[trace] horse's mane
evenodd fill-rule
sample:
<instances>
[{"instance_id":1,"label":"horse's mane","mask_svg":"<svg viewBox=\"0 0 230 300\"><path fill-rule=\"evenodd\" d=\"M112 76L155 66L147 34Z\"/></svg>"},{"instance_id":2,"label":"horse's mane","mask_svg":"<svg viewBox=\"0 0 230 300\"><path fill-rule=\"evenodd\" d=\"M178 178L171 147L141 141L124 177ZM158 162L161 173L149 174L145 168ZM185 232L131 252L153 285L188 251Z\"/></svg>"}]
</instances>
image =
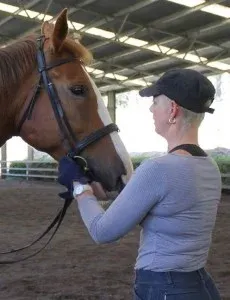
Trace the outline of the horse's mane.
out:
<instances>
[{"instance_id":1,"label":"horse's mane","mask_svg":"<svg viewBox=\"0 0 230 300\"><path fill-rule=\"evenodd\" d=\"M36 41L32 38L27 38L27 39L19 41L5 48L0 49L0 100L3 99L6 101L11 98L11 96L20 86L26 75L34 69L36 61ZM85 64L89 64L92 58L91 53L82 45L77 41L72 40L67 38L63 45L68 51L72 52L72 54L79 57Z\"/></svg>"},{"instance_id":2,"label":"horse's mane","mask_svg":"<svg viewBox=\"0 0 230 300\"><path fill-rule=\"evenodd\" d=\"M9 46L5 48L0 49L0 92L1 98L5 99L5 100L10 98L11 94L15 92L22 82L22 81L30 69L31 71L35 64L36 54L36 46L34 40L23 40Z\"/></svg>"}]
</instances>

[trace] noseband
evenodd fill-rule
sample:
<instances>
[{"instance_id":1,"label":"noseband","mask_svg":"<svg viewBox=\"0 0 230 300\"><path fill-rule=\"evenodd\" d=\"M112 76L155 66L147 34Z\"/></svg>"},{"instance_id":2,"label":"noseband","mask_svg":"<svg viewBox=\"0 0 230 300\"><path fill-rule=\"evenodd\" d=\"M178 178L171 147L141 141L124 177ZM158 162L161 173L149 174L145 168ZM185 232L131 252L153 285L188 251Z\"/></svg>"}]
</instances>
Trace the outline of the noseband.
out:
<instances>
[{"instance_id":1,"label":"noseband","mask_svg":"<svg viewBox=\"0 0 230 300\"><path fill-rule=\"evenodd\" d=\"M26 120L31 120L32 113L38 98L40 92L43 86L48 94L60 131L65 141L67 141L70 147L68 151L67 155L74 160L78 160L79 158L85 163L85 167L87 167L87 163L85 159L79 155L86 148L99 140L105 136L115 131L119 131L117 125L113 123L110 124L93 132L82 140L78 140L76 136L75 136L67 118L59 97L54 85L48 75L48 71L63 64L69 63L79 58L74 57L67 59L60 60L60 61L51 65L47 65L44 52L44 44L45 40L44 36L39 37L37 40L37 55L38 71L40 74L39 80L34 92L32 98L21 119L18 125L18 130L19 134L23 125ZM34 241L26 246L8 251L0 252L2 255L18 252L26 249L32 246L39 241L54 227L54 230L47 242L38 250L31 254L19 259L13 260L4 260L0 261L0 265L5 264L11 264L25 260L34 256L43 250L51 240L57 231L63 220L67 209L71 203L73 199L66 199L63 207L54 219L44 232Z\"/></svg>"}]
</instances>

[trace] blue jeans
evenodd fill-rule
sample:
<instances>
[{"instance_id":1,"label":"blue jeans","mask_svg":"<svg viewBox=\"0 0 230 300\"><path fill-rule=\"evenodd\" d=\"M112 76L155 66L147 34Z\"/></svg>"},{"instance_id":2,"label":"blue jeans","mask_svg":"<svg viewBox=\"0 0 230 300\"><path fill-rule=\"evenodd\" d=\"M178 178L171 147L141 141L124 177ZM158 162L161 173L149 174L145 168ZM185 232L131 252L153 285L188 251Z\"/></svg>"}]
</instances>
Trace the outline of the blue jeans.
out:
<instances>
[{"instance_id":1,"label":"blue jeans","mask_svg":"<svg viewBox=\"0 0 230 300\"><path fill-rule=\"evenodd\" d=\"M220 295L216 287L214 282L208 273L207 273L204 268L200 269L201 270L190 272L155 272L147 270L140 269L136 270L135 274L134 293L133 300L221 300Z\"/></svg>"}]
</instances>

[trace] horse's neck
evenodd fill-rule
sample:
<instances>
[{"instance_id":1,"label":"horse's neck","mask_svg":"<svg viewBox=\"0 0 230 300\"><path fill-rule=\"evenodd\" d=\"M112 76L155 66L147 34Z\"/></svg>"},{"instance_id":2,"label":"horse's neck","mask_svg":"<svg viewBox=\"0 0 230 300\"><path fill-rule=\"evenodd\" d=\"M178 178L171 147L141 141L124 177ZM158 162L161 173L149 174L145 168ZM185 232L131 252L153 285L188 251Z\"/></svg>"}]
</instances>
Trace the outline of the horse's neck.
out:
<instances>
[{"instance_id":1,"label":"horse's neck","mask_svg":"<svg viewBox=\"0 0 230 300\"><path fill-rule=\"evenodd\" d=\"M0 146L1 146L14 135L16 135L15 124L15 120L11 106L12 105L11 101L9 101L5 103L1 103L0 101L0 108L1 106L2 110L0 110Z\"/></svg>"},{"instance_id":2,"label":"horse's neck","mask_svg":"<svg viewBox=\"0 0 230 300\"><path fill-rule=\"evenodd\" d=\"M32 40L35 38L30 38L28 43L26 42L18 42L18 52L15 50L15 46L9 46L9 48L5 48L5 52L9 51L7 52L12 56L15 52L15 59L12 58L12 63L7 68L11 68L12 72L17 71L15 74L20 74L20 78L12 77L12 80L8 79L9 84L6 84L7 75L4 64L0 64L0 73L2 70L0 97L0 146L13 136L18 135L17 129L17 125L21 116L23 110L24 110L28 96L34 81L34 73L32 74L34 68L36 56L35 54L28 56L28 64L24 64L24 60L20 59L18 53L23 53L30 52L36 51L36 45L33 51L33 44ZM0 58L3 57L6 62L5 53L0 53Z\"/></svg>"},{"instance_id":3,"label":"horse's neck","mask_svg":"<svg viewBox=\"0 0 230 300\"><path fill-rule=\"evenodd\" d=\"M15 136L20 136L20 133L18 131L18 125L22 117L23 113L27 106L30 100L30 96L32 97L33 88L31 88L33 85L36 79L34 78L33 74L31 74L30 78L27 79L15 94L13 101L9 101L8 103L2 104L3 106L4 104L4 112L0 112L0 147L8 140L12 137ZM0 105L1 106L1 102Z\"/></svg>"},{"instance_id":4,"label":"horse's neck","mask_svg":"<svg viewBox=\"0 0 230 300\"><path fill-rule=\"evenodd\" d=\"M6 142L8 140L13 136L9 134L10 135L5 135L5 133L3 137L3 134L0 139L0 147L2 147ZM2 129L0 132L2 133Z\"/></svg>"},{"instance_id":5,"label":"horse's neck","mask_svg":"<svg viewBox=\"0 0 230 300\"><path fill-rule=\"evenodd\" d=\"M1 122L0 123L0 147L8 140L13 136L16 135L16 130L15 125L14 118L6 113L0 113ZM5 108L3 109L7 111L7 109Z\"/></svg>"}]
</instances>

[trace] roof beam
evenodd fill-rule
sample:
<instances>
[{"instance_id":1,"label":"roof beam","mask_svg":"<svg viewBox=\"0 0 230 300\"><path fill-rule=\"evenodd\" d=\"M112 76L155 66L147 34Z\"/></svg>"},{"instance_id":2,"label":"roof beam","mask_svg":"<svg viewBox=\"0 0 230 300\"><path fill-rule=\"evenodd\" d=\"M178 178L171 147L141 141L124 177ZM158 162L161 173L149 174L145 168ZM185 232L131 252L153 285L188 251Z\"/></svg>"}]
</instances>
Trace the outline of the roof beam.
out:
<instances>
[{"instance_id":1,"label":"roof beam","mask_svg":"<svg viewBox=\"0 0 230 300\"><path fill-rule=\"evenodd\" d=\"M118 12L112 17L107 17L102 20L100 20L90 24L91 26L84 27L81 31L85 32L88 29L95 26L100 26L110 21L114 21L114 18L120 17L126 14L128 14L136 10L137 6L133 6L126 9L127 10L122 10ZM222 1L209 1L209 3L202 4L195 8L187 9L183 10L182 14L181 15L177 14L179 13L171 15L170 21L174 19L176 19L185 15L185 14L188 15L199 9L200 9L208 5L221 2ZM185 39L189 40L189 38L185 36L177 35L172 34L168 32L160 30L160 29L153 28L154 30L158 30L164 33L169 35L171 39L180 39ZM160 25L161 21L163 25L165 20L162 17L162 19L155 22L156 23L152 22L147 26L150 27L148 26ZM202 45L207 47L214 46L219 46L217 45L211 45L210 43L206 43L202 41L196 40L196 43L200 43ZM145 71L141 71L141 74L145 76L146 78L154 75ZM108 63L108 67L110 65L115 66L119 68L123 67L119 65L114 63ZM144 27L136 23L137 27L134 33L135 34L141 27L143 28ZM132 65L130 69L140 74L140 71L135 69ZM214 68L209 68L215 73L221 72L220 71ZM218 47L222 50L228 50L229 52L229 49L225 47L220 46ZM146 5L151 4L150 1L142 1ZM132 34L129 30L129 32L124 33L125 35L132 36ZM144 50L140 48L133 50L135 51ZM98 61L96 61L96 65L98 65ZM218 26L216 23L214 26ZM145 31L148 28L144 28ZM119 70L115 72L119 73ZM120 85L121 83L122 82L117 83ZM107 41L104 43L107 44ZM124 69L127 69L125 66ZM226 19L225 21L222 22L226 22ZM165 40L164 43L166 43ZM101 63L100 60L99 63ZM188 63L188 61L185 62ZM127 86L126 89L128 88Z\"/></svg>"},{"instance_id":2,"label":"roof beam","mask_svg":"<svg viewBox=\"0 0 230 300\"><path fill-rule=\"evenodd\" d=\"M97 81L99 80L103 80L103 82L108 82L106 83L114 84L114 81L117 85L119 83L120 86L123 86L123 90L125 87L127 90L127 86L133 85L132 84L132 82L130 82L126 84L123 85L121 80L116 79L116 74L110 72L110 74L114 74L114 78L110 79L109 80L106 76L108 75L104 72L103 71L104 75L103 75L99 78L95 77ZM83 6L87 5L96 1L97 0L87 0L83 2L76 7L75 8L71 8L68 13L70 15L81 9L82 9ZM11 14L4 23L14 18L15 17L19 17L21 16L17 15L19 12L24 11L27 9L29 9L29 6L25 7L23 7L19 9L14 13ZM21 38L27 35L32 32L37 32L35 31L40 30L40 25L38 26L36 26L30 30L17 37L17 38ZM145 72L139 72L137 73L143 76L150 76L150 74ZM151 0L145 1L146 6L148 1L148 3L155 1L159 1L157 0ZM33 2L33 5L37 4L39 2L38 0L35 2ZM140 8L140 5L134 7L136 9ZM40 24L40 21L35 19L34 20ZM137 71L135 69L135 76ZM32 8L32 3L30 3L30 4ZM145 3L142 3L142 7L144 4ZM131 9L134 10L134 8ZM119 67L117 66L116 66L117 68ZM119 66L120 68L122 67L120 66Z\"/></svg>"},{"instance_id":3,"label":"roof beam","mask_svg":"<svg viewBox=\"0 0 230 300\"><path fill-rule=\"evenodd\" d=\"M32 28L13 38L13 40L22 38L27 36L32 33L34 33L39 30L41 29L41 21L40 21L37 19L32 19L39 24L39 25ZM73 7L68 9L68 16L70 16L84 7L92 3L98 1L96 0L86 0L81 3L78 4L78 6L73 8ZM24 18L17 15L17 13L25 9L21 9L15 13L9 14L11 15L3 20L7 20L5 22L5 23L9 21L14 18ZM32 3L34 2L33 6L44 0L34 0ZM29 4L24 6L24 7L28 9ZM3 25L0 21L0 26ZM10 18L9 20L8 20L5 19ZM37 3L35 3L36 1ZM1 41L0 43L1 45Z\"/></svg>"},{"instance_id":4,"label":"roof beam","mask_svg":"<svg viewBox=\"0 0 230 300\"><path fill-rule=\"evenodd\" d=\"M129 11L133 11L140 8L140 3L134 7L129 7L124 10L120 11L116 14L118 16L128 12ZM76 10L80 9L84 6L95 1L96 0L87 0L89 1L85 1L77 6L75 9L71 9L71 10L70 14L74 12L76 12ZM149 51L149 50L142 47L139 47L131 46L135 48L134 52L141 50ZM142 5L147 5L153 2L154 0L150 1L151 0L147 0L141 3L142 8L144 6ZM105 38L106 40L106 41L102 43L108 44L107 43L112 40L110 38L109 40ZM117 40L115 40L115 42L119 42L120 44L124 44L127 46L125 43ZM156 54L162 56L162 53L158 51L156 51ZM133 29L131 34L130 30L128 34L127 32L126 35L133 35ZM86 27L84 27L80 30L79 30L80 32L86 30ZM139 25L138 25L141 29L141 30L145 30L148 28L144 28ZM169 56L168 53L163 53L163 56ZM24 33L21 37L27 34L32 31L29 31L29 32ZM128 51L127 53L129 54L133 53L133 49L132 52ZM182 58L174 57L177 59L183 59L183 56ZM35 28L34 28L31 30L33 31L37 29ZM40 27L36 27L39 29L40 29ZM105 19L102 21L105 22ZM137 29L136 28L135 30L137 31ZM204 6L203 4L202 8ZM191 9L188 10L191 11ZM103 22L101 21L100 21L98 22ZM139 50L136 50L137 48ZM213 0L212 2L214 2ZM139 30L140 30L139 28L138 29ZM87 32L86 34L88 34ZM155 0L156 1L158 0ZM92 27L92 24L91 25ZM115 60L115 57L114 58Z\"/></svg>"},{"instance_id":5,"label":"roof beam","mask_svg":"<svg viewBox=\"0 0 230 300\"><path fill-rule=\"evenodd\" d=\"M69 12L69 15L75 12L80 9L86 5L95 1L96 0L87 0L77 6L76 8L71 8ZM33 28L33 29L23 33L23 34L17 37L17 38L21 38L30 33L36 31L34 30L40 29L40 26L37 26ZM124 10L123 10L119 12L120 15L124 14L123 13L128 11L129 9L133 11L136 9L140 8L140 5L136 5L135 7L126 8L125 12ZM173 55L169 55L168 53L164 53L157 51L153 50L153 52L157 54L158 55L164 56L166 55L172 57L174 57ZM114 41L124 45L126 45L125 41L120 41L121 36ZM136 49L148 51L152 51L152 50L145 49L142 47L137 47L133 45L132 47L135 47ZM148 0L147 2L147 0L144 2L146 3L142 3L142 8L144 4L146 4L144 5L150 4L150 1ZM180 60L184 60L184 58L182 57L175 57L176 59ZM85 32L88 34L90 33ZM13 14L16 15L16 14L17 13ZM80 32L82 31L80 30L79 30ZM216 68L213 69L216 70ZM213 67L208 67L211 68ZM128 46L130 46L129 44ZM108 39L107 40L108 42Z\"/></svg>"},{"instance_id":6,"label":"roof beam","mask_svg":"<svg viewBox=\"0 0 230 300\"><path fill-rule=\"evenodd\" d=\"M171 37L171 40L167 39L162 43L167 43L167 40L171 41L175 41L176 38L180 40L183 39L189 39L186 35L176 34L168 32L158 27L167 23L167 19L173 21L182 16L186 13L186 15L190 14L199 9L209 5L212 4L221 2L222 0L215 0L208 2L207 2L196 7L191 8L189 9L185 9L183 10L183 14L181 13L176 13L166 17L160 19L156 21L151 22L144 27L144 26L135 22L131 21L128 22L133 25L137 27L136 28L132 30L130 30L122 34L129 36L130 37L137 33L138 32L145 31L151 29L157 32L167 35ZM105 24L110 21L112 21L116 18L120 16L122 16L124 10L118 12L114 15L109 17L105 17L101 16L103 19L95 22L91 24L91 27L87 26L87 28L83 27L80 31L84 32L88 29L96 26L100 26ZM106 40L106 41L95 43L95 44L91 46L91 50L93 50L99 47L106 45L112 41L107 39ZM208 46L213 45L197 39L196 42L197 43ZM229 22L229 20L224 20L224 21L220 23L226 24L225 23ZM87 10L85 11L87 11L95 14L96 13L91 11ZM216 23L214 24L216 25L220 22ZM220 48L222 48L221 45Z\"/></svg>"},{"instance_id":7,"label":"roof beam","mask_svg":"<svg viewBox=\"0 0 230 300\"><path fill-rule=\"evenodd\" d=\"M122 55L122 57L131 55L132 54L139 52L139 49L133 49L129 51L124 51L112 56L103 57L103 60L96 60L93 64L94 67L100 67L101 64L110 64L115 66L119 66L119 63L116 63L116 59L119 59ZM224 47L228 50L223 50L215 55L211 56L213 57L207 61L209 62L219 60L225 60L223 59L229 58L230 50L230 49ZM122 72L126 69L130 69L137 72L142 73L143 73L143 69L144 68L139 69L140 63L136 64L131 64L125 67L120 65L120 70L117 71L117 73ZM143 62L141 62L141 67L148 66L148 65L153 64L161 63L171 58L168 56L164 56L163 54L163 57L159 59L154 60L150 60ZM210 46L206 47L204 47L196 49L197 52L207 50ZM206 66L206 62L202 62L202 66L212 69L207 64ZM196 65L196 63L191 61L185 60L183 60L187 63ZM188 53L191 49L187 49ZM200 54L196 53L197 57ZM144 72L148 73L148 71L144 71Z\"/></svg>"},{"instance_id":8,"label":"roof beam","mask_svg":"<svg viewBox=\"0 0 230 300\"><path fill-rule=\"evenodd\" d=\"M42 1L43 0L34 0L28 3L29 4L24 5L24 9L20 9L20 11L26 9L30 9ZM0 21L0 27L5 24L12 20L15 16L14 14L13 14L9 16ZM10 41L10 38L9 39Z\"/></svg>"},{"instance_id":9,"label":"roof beam","mask_svg":"<svg viewBox=\"0 0 230 300\"><path fill-rule=\"evenodd\" d=\"M193 42L192 38L188 38L187 34L191 35L192 31L188 32L183 33L186 35L182 35L167 33L172 36L158 42L159 46L170 42L182 41L180 40L185 39L191 42ZM130 55L140 51L141 50L147 50L142 47L136 47L131 45L129 46L134 48L133 49L121 52L119 54L109 57L106 58L106 60L110 59L114 61L122 55ZM229 19L222 21L213 23L200 29L199 30L200 33L208 32L208 31L212 30L217 27L220 26L227 24L230 20ZM230 51L230 49L226 47L221 45L208 43L201 41L196 38L195 41L196 44L199 43L207 47L212 47L219 48L224 52L229 55ZM108 44L108 39L107 41L98 42L88 47L92 51L97 48ZM127 32L125 32L125 35L130 36L134 35L139 29L141 25L137 24L135 24L139 26L134 30ZM142 30L148 30L148 26L144 28L142 26ZM205 47L201 48L195 49L197 51L205 49L203 48ZM169 55L162 55L167 59L168 59ZM162 57L160 60L156 60L156 62L161 61L162 61ZM164 19L162 19L156 22L160 22ZM158 27L157 29L153 28L154 30L158 31ZM192 9L189 9L189 10L191 14ZM207 67L211 69L212 69L212 67L206 66ZM159 56L162 53L158 53ZM112 40L114 42L118 42L113 40ZM110 40L109 40L110 43L112 41ZM174 17L176 17L175 15L174 13ZM204 63L201 64L205 65ZM166 33L165 30L164 33ZM186 62L189 63L189 61ZM221 1L216 1L219 2Z\"/></svg>"},{"instance_id":10,"label":"roof beam","mask_svg":"<svg viewBox=\"0 0 230 300\"><path fill-rule=\"evenodd\" d=\"M184 53L184 57L178 57L173 54L169 54L161 52L156 52L152 51L157 55L162 57L161 58L156 60L152 60L152 63L156 63L162 61L162 60L166 60L170 58L173 58L177 60L183 61L189 64L193 64L197 65L204 66L209 69L215 72L218 71L220 69L207 65L210 61L204 62L203 63L201 59L200 62L195 62L188 60L187 60L184 58L189 51L187 51ZM122 52L113 56L105 57L102 59L107 61L110 60L112 65L112 63L115 63L115 60L120 58L121 56L130 55L136 53L140 51L151 51L142 47L132 46L130 47L134 48L134 49ZM98 66L97 59L94 65L94 66L94 67ZM131 68L135 68L137 66L131 66ZM201 49L195 49L198 51ZM198 56L197 53L196 56ZM141 71L140 69L139 72Z\"/></svg>"},{"instance_id":11,"label":"roof beam","mask_svg":"<svg viewBox=\"0 0 230 300\"><path fill-rule=\"evenodd\" d=\"M122 88L121 89L125 90L132 89L137 89L140 88L136 85L129 84L125 84L126 81L125 80L123 84L123 81L120 81L116 79L110 79L106 77L102 77L98 78L93 75L91 75L95 83L99 88L100 90L100 87L103 87L103 84L102 86L99 84L104 83L105 83L109 85L118 85Z\"/></svg>"},{"instance_id":12,"label":"roof beam","mask_svg":"<svg viewBox=\"0 0 230 300\"><path fill-rule=\"evenodd\" d=\"M209 0L211 1L206 1L203 3L194 7L190 8L186 8L179 12L173 14L169 16L162 18L159 20L151 22L149 25L159 26L161 27L168 26L168 23L170 23L174 21L179 19L179 18L187 16L193 13L202 9L203 8L212 4L217 4L223 2L223 0Z\"/></svg>"},{"instance_id":13,"label":"roof beam","mask_svg":"<svg viewBox=\"0 0 230 300\"><path fill-rule=\"evenodd\" d=\"M121 10L111 16L102 16L101 14L97 13L102 19L99 20L91 23L92 24L86 25L81 29L81 32L85 32L88 29L94 27L100 26L105 24L109 22L114 20L115 18L125 16L153 3L158 1L160 0L142 0L144 1L140 1L140 2ZM87 9L84 11L92 12ZM93 12L94 14L96 13L94 12Z\"/></svg>"},{"instance_id":14,"label":"roof beam","mask_svg":"<svg viewBox=\"0 0 230 300\"><path fill-rule=\"evenodd\" d=\"M119 40L124 36L119 34L116 38L115 40L106 38L107 37L100 37L110 42L113 41L126 46L135 48L135 52L140 50L143 51L151 51L151 53L155 53L164 57L166 56L185 61L190 64L193 62L186 60L184 60L182 56L182 58L177 57L168 53L165 53L153 50L153 51L140 46L131 45L126 43L122 40L123 41ZM124 88L129 88L138 78L134 78L134 80L128 78L124 80L119 78L119 85L124 86L126 87ZM95 0L87 0L74 8L70 9L69 14L69 15L79 10L83 7L88 4L97 1ZM131 69L139 74L143 77L140 78L139 79L143 79L144 82L147 77L149 77L153 75L145 71L141 71L136 69L131 66ZM129 10L133 12L136 9L138 9L138 5L135 7L129 7L124 10L120 11L120 15L124 14L128 15L127 14ZM138 30L146 30L149 28L145 28L139 24L135 24L139 27L129 32L130 36L134 34L135 34ZM215 72L219 71L219 69L208 66L201 62L197 64L200 65L205 66ZM144 1L146 5L151 3L154 1L146 1L148 0ZM81 32L80 33L88 28L84 27L77 32ZM40 26L36 26L35 28L40 29ZM22 35L24 36L28 34L28 32L27 32ZM90 33L86 32L84 34L91 35ZM35 31L34 27L31 31ZM104 76L103 81L105 81L105 77ZM140 83L136 83L133 85L137 84L138 85ZM139 5L139 9L140 7L140 3L138 3ZM125 35L129 35L126 32ZM134 30L136 30L136 32L134 33ZM143 1L141 4L143 5ZM119 68L121 67L123 66L119 66ZM97 21L100 22L101 20ZM159 0L154 0L157 1Z\"/></svg>"},{"instance_id":15,"label":"roof beam","mask_svg":"<svg viewBox=\"0 0 230 300\"><path fill-rule=\"evenodd\" d=\"M112 72L108 70L112 67L116 67L118 69L114 72L118 74L120 74L118 73L122 71L120 70L127 70L132 72L136 74L135 75L139 74L139 75L144 77L145 76L149 76L153 75L149 72L144 70L135 69L137 68L135 67L139 65L135 65L127 66L128 67L115 63L111 62L113 61L109 61L106 59L102 59L104 60L97 60L91 64L91 67L96 68L97 68L97 66L102 64L107 66L108 71L110 72Z\"/></svg>"},{"instance_id":16,"label":"roof beam","mask_svg":"<svg viewBox=\"0 0 230 300\"><path fill-rule=\"evenodd\" d=\"M111 89L111 85L117 85L121 86L121 92L129 90L139 90L144 87L143 86L131 85L126 85L125 82L127 81L124 81L121 85L121 82L117 80L112 80L114 81L108 80L110 81L105 80L107 81L102 81L104 82L108 82L108 84L108 85L99 86L99 88L104 94L107 90L108 91L114 90L113 89ZM153 74L154 78L154 79L150 81L153 83L157 81L163 73L161 72L162 73L157 73ZM221 71L217 70L214 72L212 72L212 75L217 75L222 73ZM149 81L148 78L149 77L145 77L146 81ZM135 78L138 80L144 78L140 77L142 78ZM95 80L94 78L95 82L97 82L96 79ZM117 90L118 89L114 89L115 90ZM189 66L188 68L190 68Z\"/></svg>"}]
</instances>

